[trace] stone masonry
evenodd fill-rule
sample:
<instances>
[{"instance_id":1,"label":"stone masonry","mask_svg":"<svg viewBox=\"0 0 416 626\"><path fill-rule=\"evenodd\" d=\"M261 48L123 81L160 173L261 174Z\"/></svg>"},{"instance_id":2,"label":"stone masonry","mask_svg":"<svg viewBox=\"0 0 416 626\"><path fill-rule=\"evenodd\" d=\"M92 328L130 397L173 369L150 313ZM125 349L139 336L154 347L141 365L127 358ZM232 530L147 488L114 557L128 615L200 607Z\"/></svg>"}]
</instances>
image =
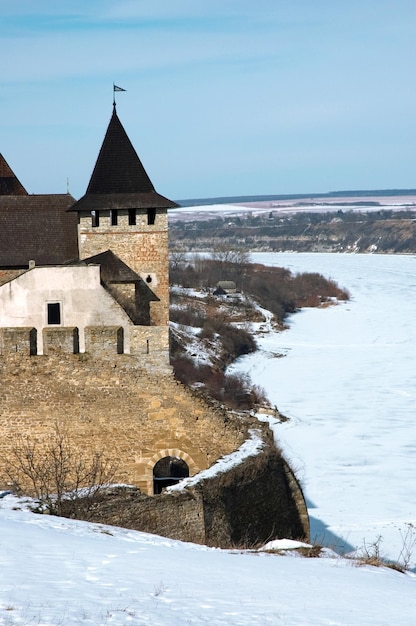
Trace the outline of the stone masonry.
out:
<instances>
[{"instance_id":1,"label":"stone masonry","mask_svg":"<svg viewBox=\"0 0 416 626\"><path fill-rule=\"evenodd\" d=\"M242 421L208 405L175 380L169 369L157 367L157 355L154 361L145 354L131 355L118 353L118 329L102 336L102 329L88 329L90 352L79 354L69 354L57 348L57 328L46 332L46 354L41 356L30 354L33 339L30 329L3 329L1 336L0 376L2 381L0 395L0 473L5 488L4 469L20 435L29 435L37 441L46 443L57 422L64 427L75 443L81 447L102 452L118 464L117 481L134 484L149 495L153 493L153 468L157 461L166 456L178 457L186 462L192 475L209 466L219 457L236 449L246 437L246 427ZM76 333L71 329L62 329L63 344L71 349L76 342ZM109 342L104 351L102 343L105 339Z\"/></svg>"},{"instance_id":2,"label":"stone masonry","mask_svg":"<svg viewBox=\"0 0 416 626\"><path fill-rule=\"evenodd\" d=\"M101 211L99 227L93 227L91 216L81 215L78 229L80 256L83 259L96 255L107 250L111 250L139 275L159 298L159 302L151 302L151 324L156 326L167 325L169 320L169 281L168 258L168 221L166 209L156 212L154 225L146 225L146 211L137 211L137 222L135 226L128 225L128 216L127 211L120 211L117 227L111 225L110 211Z\"/></svg>"}]
</instances>

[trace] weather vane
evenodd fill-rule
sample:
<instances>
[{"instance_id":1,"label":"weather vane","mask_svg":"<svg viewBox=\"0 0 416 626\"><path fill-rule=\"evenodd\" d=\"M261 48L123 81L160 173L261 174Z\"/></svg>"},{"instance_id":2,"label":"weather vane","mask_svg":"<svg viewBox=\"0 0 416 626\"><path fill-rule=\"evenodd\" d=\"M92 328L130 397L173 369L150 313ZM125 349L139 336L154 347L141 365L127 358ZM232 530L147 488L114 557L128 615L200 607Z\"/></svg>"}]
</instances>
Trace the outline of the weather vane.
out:
<instances>
[{"instance_id":1,"label":"weather vane","mask_svg":"<svg viewBox=\"0 0 416 626\"><path fill-rule=\"evenodd\" d=\"M116 106L115 93L118 92L123 92L127 91L125 89L118 86L113 83L113 104L114 108Z\"/></svg>"}]
</instances>

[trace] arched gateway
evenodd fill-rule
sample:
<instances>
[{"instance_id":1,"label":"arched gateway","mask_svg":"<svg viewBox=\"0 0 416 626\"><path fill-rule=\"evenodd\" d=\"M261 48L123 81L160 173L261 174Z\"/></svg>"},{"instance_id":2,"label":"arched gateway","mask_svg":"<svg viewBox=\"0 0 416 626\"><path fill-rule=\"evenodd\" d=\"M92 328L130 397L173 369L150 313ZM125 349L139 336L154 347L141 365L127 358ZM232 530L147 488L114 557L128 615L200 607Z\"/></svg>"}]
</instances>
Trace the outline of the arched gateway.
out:
<instances>
[{"instance_id":1,"label":"arched gateway","mask_svg":"<svg viewBox=\"0 0 416 626\"><path fill-rule=\"evenodd\" d=\"M154 494L160 494L164 488L176 484L184 478L189 477L189 468L186 462L178 457L166 456L158 461L153 468L153 490Z\"/></svg>"}]
</instances>

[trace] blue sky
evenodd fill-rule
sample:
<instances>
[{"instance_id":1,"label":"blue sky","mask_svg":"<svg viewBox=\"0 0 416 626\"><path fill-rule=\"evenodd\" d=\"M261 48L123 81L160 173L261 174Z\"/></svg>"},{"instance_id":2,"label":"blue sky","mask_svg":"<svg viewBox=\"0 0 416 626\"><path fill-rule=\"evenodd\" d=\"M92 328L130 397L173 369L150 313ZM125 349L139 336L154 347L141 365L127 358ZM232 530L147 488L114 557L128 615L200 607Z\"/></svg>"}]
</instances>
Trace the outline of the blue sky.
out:
<instances>
[{"instance_id":1,"label":"blue sky","mask_svg":"<svg viewBox=\"0 0 416 626\"><path fill-rule=\"evenodd\" d=\"M85 192L112 110L112 82L127 90L117 95L117 112L158 192L173 199L231 195L302 193L352 189L415 188L416 105L416 2L409 0L162 0L0 0L0 57L1 61L0 118L0 150L29 193L65 193L68 177L71 193L78 198Z\"/></svg>"}]
</instances>

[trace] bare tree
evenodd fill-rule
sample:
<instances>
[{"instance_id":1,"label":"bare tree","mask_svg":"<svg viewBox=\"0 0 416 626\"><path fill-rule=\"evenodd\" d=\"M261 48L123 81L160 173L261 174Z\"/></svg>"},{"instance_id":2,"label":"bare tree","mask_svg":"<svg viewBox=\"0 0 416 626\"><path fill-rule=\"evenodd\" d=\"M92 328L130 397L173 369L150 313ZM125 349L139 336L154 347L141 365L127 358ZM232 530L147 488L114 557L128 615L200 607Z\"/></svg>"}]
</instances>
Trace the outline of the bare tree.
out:
<instances>
[{"instance_id":1,"label":"bare tree","mask_svg":"<svg viewBox=\"0 0 416 626\"><path fill-rule=\"evenodd\" d=\"M239 248L232 248L223 245L215 247L212 255L212 259L218 263L223 265L227 265L232 263L244 266L248 265L250 262L250 253L246 250Z\"/></svg>"},{"instance_id":2,"label":"bare tree","mask_svg":"<svg viewBox=\"0 0 416 626\"><path fill-rule=\"evenodd\" d=\"M171 270L175 270L179 268L183 268L186 264L187 260L186 252L177 250L174 250L169 252L169 262L170 268Z\"/></svg>"},{"instance_id":3,"label":"bare tree","mask_svg":"<svg viewBox=\"0 0 416 626\"><path fill-rule=\"evenodd\" d=\"M250 262L250 253L246 250L239 248L230 248L223 245L215 247L212 255L212 259L219 270L222 280L230 279L235 281L238 289L242 290L245 271Z\"/></svg>"},{"instance_id":4,"label":"bare tree","mask_svg":"<svg viewBox=\"0 0 416 626\"><path fill-rule=\"evenodd\" d=\"M60 424L55 423L53 432L46 444L41 445L39 441L32 438L19 436L16 444L12 450L8 465L6 469L6 474L13 490L19 494L24 494L34 498L38 501L38 511L44 511L56 515L62 515L68 507L68 503L76 501L81 503L86 512L102 489L113 481L116 470L115 464L106 457L101 451L81 449L75 445L66 431Z\"/></svg>"}]
</instances>

